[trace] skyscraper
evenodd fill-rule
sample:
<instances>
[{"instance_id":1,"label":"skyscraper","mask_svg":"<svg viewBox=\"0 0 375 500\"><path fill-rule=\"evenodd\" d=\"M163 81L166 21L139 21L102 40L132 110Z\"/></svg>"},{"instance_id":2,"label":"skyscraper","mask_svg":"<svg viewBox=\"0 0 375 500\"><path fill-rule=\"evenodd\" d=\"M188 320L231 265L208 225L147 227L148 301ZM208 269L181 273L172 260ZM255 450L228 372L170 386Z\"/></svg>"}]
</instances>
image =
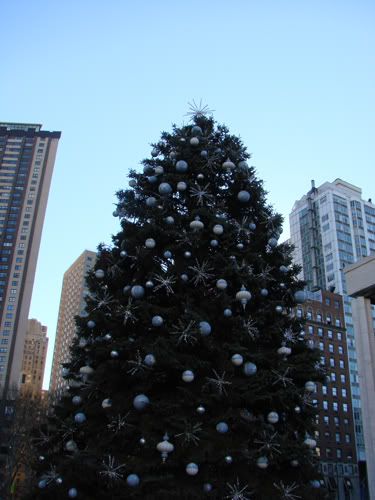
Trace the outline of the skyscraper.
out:
<instances>
[{"instance_id":1,"label":"skyscraper","mask_svg":"<svg viewBox=\"0 0 375 500\"><path fill-rule=\"evenodd\" d=\"M42 388L48 344L47 331L47 327L42 325L40 322L35 319L28 319L28 325L24 348L21 384L21 392L29 394L33 397L42 397Z\"/></svg>"},{"instance_id":2,"label":"skyscraper","mask_svg":"<svg viewBox=\"0 0 375 500\"><path fill-rule=\"evenodd\" d=\"M85 277L88 271L93 267L96 257L96 253L88 250L85 250L68 269L64 275L60 303L58 320L54 350L53 362L51 372L50 388L49 389L52 397L58 397L67 384L62 375L62 364L69 361L70 357L69 348L76 332L74 317L84 312L85 306L84 296L87 290L85 281Z\"/></svg>"},{"instance_id":3,"label":"skyscraper","mask_svg":"<svg viewBox=\"0 0 375 500\"><path fill-rule=\"evenodd\" d=\"M0 396L11 388L19 386L21 379L24 344L27 328L27 323L37 260L48 196L58 143L61 133L42 131L39 124L0 123Z\"/></svg>"},{"instance_id":4,"label":"skyscraper","mask_svg":"<svg viewBox=\"0 0 375 500\"><path fill-rule=\"evenodd\" d=\"M333 183L327 182L316 188L313 180L311 190L294 204L290 217L291 242L295 247L295 262L302 266L302 278L306 281L308 290L327 289L333 290L344 296L345 321L347 330L348 356L357 447L357 454L360 461L365 459L361 412L360 394L353 324L351 309L351 300L347 295L345 276L343 270L347 264L351 264L364 256L375 253L375 206L371 200L362 200L362 189L340 179L336 179Z\"/></svg>"}]
</instances>

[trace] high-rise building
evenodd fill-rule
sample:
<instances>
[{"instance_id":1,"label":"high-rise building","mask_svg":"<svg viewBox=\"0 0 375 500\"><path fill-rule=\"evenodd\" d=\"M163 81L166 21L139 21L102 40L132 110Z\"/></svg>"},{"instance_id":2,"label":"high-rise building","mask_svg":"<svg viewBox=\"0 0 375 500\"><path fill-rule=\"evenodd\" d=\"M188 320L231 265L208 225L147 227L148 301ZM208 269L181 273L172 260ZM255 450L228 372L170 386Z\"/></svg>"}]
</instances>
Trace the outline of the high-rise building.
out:
<instances>
[{"instance_id":1,"label":"high-rise building","mask_svg":"<svg viewBox=\"0 0 375 500\"><path fill-rule=\"evenodd\" d=\"M49 390L51 397L58 398L61 393L67 384L66 380L62 377L62 364L68 362L70 358L70 353L69 349L76 331L75 316L83 313L85 308L85 303L84 298L87 291L85 279L87 272L95 265L96 253L86 249L68 269L64 274L60 303L58 320L51 373L51 377Z\"/></svg>"},{"instance_id":2,"label":"high-rise building","mask_svg":"<svg viewBox=\"0 0 375 500\"><path fill-rule=\"evenodd\" d=\"M0 397L9 390L20 386L22 370L23 354L29 309L42 230L51 180L58 143L61 133L42 131L39 124L0 123Z\"/></svg>"},{"instance_id":3,"label":"high-rise building","mask_svg":"<svg viewBox=\"0 0 375 500\"><path fill-rule=\"evenodd\" d=\"M42 387L48 346L47 327L42 325L40 322L35 319L29 319L28 324L24 348L22 369L21 388L21 393L29 394L33 397L42 397Z\"/></svg>"},{"instance_id":4,"label":"high-rise building","mask_svg":"<svg viewBox=\"0 0 375 500\"><path fill-rule=\"evenodd\" d=\"M341 295L321 290L314 292L307 292L307 301L295 309L296 317L305 319L305 338L310 345L318 348L321 352L321 364L325 366L329 378L325 384L317 384L316 392L312 396L312 404L316 404L318 411L316 439L321 471L325 479L326 486L334 498L358 500L362 497L356 453L355 436L348 362L343 300Z\"/></svg>"},{"instance_id":5,"label":"high-rise building","mask_svg":"<svg viewBox=\"0 0 375 500\"><path fill-rule=\"evenodd\" d=\"M327 182L316 188L313 180L311 190L294 204L290 217L290 241L295 247L294 256L295 262L302 267L302 277L307 283L307 289L312 290L322 289L334 290L338 293L343 295L344 301L345 320L347 331L348 357L355 427L356 433L357 455L361 462L365 460L365 454L361 412L360 392L351 305L351 300L348 296L344 272L344 267L366 256L375 253L375 206L370 199L366 200L362 199L362 189L340 179L336 179L333 183Z\"/></svg>"}]
</instances>

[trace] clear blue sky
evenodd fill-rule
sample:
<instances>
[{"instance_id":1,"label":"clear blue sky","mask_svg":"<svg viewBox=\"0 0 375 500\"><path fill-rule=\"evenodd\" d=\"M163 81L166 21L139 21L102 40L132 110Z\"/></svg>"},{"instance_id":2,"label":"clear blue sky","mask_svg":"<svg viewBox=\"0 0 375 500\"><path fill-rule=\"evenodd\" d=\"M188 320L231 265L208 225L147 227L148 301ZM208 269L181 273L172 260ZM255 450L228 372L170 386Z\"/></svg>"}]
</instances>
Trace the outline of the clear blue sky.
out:
<instances>
[{"instance_id":1,"label":"clear blue sky","mask_svg":"<svg viewBox=\"0 0 375 500\"><path fill-rule=\"evenodd\" d=\"M63 273L85 248L94 250L100 241L109 242L119 223L112 216L115 191L127 184L126 172L150 152L149 143L158 140L160 131L184 120L188 101L201 99L213 109L217 120L227 124L232 132L241 136L253 156L252 160L269 193L269 200L286 218L295 200L309 189L311 178L318 184L340 177L363 188L364 197L375 197L374 174L375 4L369 0L295 1L214 0L181 2L169 0L100 0L16 0L2 2L0 9L1 27L0 121L41 122L46 130L62 131L46 216L30 314L49 326L50 350L46 381L49 375Z\"/></svg>"}]
</instances>

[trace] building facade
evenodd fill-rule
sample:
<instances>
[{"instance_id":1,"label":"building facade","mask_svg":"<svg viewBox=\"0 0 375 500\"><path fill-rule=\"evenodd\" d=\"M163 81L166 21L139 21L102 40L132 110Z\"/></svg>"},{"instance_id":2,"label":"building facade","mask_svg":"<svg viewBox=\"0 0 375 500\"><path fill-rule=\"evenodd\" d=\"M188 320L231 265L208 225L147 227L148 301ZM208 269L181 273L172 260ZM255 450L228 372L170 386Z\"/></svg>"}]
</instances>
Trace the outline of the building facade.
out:
<instances>
[{"instance_id":1,"label":"building facade","mask_svg":"<svg viewBox=\"0 0 375 500\"><path fill-rule=\"evenodd\" d=\"M91 251L85 250L69 268L64 275L60 303L58 320L51 373L49 392L52 398L58 398L61 393L67 385L66 381L62 376L62 364L68 362L70 358L70 353L69 348L76 332L75 321L75 316L83 313L85 308L85 303L84 298L87 291L85 279L87 272L95 265L96 253Z\"/></svg>"},{"instance_id":2,"label":"building facade","mask_svg":"<svg viewBox=\"0 0 375 500\"><path fill-rule=\"evenodd\" d=\"M295 247L293 260L302 267L301 278L306 280L308 290L334 290L343 296L344 302L345 321L347 330L348 357L356 437L357 455L360 462L365 461L365 447L362 420L359 379L355 343L355 338L351 307L351 300L347 293L347 289L344 268L361 258L375 253L375 206L370 199L366 200L362 199L362 193L361 189L340 179L336 179L333 183L327 182L316 188L313 180L310 191L294 204L290 217L290 241Z\"/></svg>"},{"instance_id":3,"label":"building facade","mask_svg":"<svg viewBox=\"0 0 375 500\"><path fill-rule=\"evenodd\" d=\"M368 482L370 498L375 500L375 421L374 417L375 411L375 344L373 312L375 304L375 256L372 255L361 260L345 269L348 289L348 294L353 297L352 308L356 337L356 342L360 380L364 432L366 447L366 456L368 476Z\"/></svg>"},{"instance_id":4,"label":"building facade","mask_svg":"<svg viewBox=\"0 0 375 500\"><path fill-rule=\"evenodd\" d=\"M21 383L21 393L25 394L29 394L33 397L42 397L42 389L46 358L48 346L47 327L42 325L40 322L35 319L29 319L24 348Z\"/></svg>"},{"instance_id":5,"label":"building facade","mask_svg":"<svg viewBox=\"0 0 375 500\"><path fill-rule=\"evenodd\" d=\"M7 394L8 390L20 386L22 371L24 345L27 328L27 323L37 260L48 196L58 143L61 133L41 131L41 124L0 123L0 397Z\"/></svg>"},{"instance_id":6,"label":"building facade","mask_svg":"<svg viewBox=\"0 0 375 500\"><path fill-rule=\"evenodd\" d=\"M317 445L317 453L320 458L321 471L325 478L326 486L336 500L361 500L361 488L357 461L356 446L349 371L345 323L344 304L341 295L320 290L315 292L307 292L308 300L296 309L297 317L305 319L305 339L321 351L321 364L325 369L329 378L326 384L317 384L317 390L314 396L314 402L318 408L317 431L316 435Z\"/></svg>"}]
</instances>

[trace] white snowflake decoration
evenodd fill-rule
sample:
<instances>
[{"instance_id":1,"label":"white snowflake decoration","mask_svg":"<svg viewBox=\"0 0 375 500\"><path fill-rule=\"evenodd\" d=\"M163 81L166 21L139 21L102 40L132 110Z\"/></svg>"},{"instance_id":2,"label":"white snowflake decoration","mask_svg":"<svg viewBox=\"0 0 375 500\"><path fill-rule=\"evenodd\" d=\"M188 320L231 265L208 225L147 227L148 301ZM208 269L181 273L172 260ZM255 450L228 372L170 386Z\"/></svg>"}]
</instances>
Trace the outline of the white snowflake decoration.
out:
<instances>
[{"instance_id":1,"label":"white snowflake decoration","mask_svg":"<svg viewBox=\"0 0 375 500\"><path fill-rule=\"evenodd\" d=\"M253 443L261 445L258 451L262 453L267 453L271 458L275 453L279 454L282 452L278 449L280 448L280 444L276 441L278 434L277 432L273 433L274 434L269 434L265 431L263 431L263 434L262 439L256 440L255 439Z\"/></svg>"},{"instance_id":2,"label":"white snowflake decoration","mask_svg":"<svg viewBox=\"0 0 375 500\"><path fill-rule=\"evenodd\" d=\"M114 456L108 455L107 458L102 461L103 470L100 471L99 474L107 479L109 483L113 483L119 480L123 479L123 474L122 472L125 467L125 464L116 465Z\"/></svg>"},{"instance_id":3,"label":"white snowflake decoration","mask_svg":"<svg viewBox=\"0 0 375 500\"><path fill-rule=\"evenodd\" d=\"M275 375L275 379L272 385L277 385L275 384L281 383L285 388L288 384L293 385L294 385L293 379L289 377L287 377L287 375L291 367L287 367L283 374L275 370L271 370L271 372Z\"/></svg>"},{"instance_id":4,"label":"white snowflake decoration","mask_svg":"<svg viewBox=\"0 0 375 500\"><path fill-rule=\"evenodd\" d=\"M195 187L190 188L191 197L192 197L196 198L197 204L198 206L202 206L205 203L212 203L213 201L213 196L208 192L209 183L208 183L203 187L202 187L198 184L197 183Z\"/></svg>"},{"instance_id":5,"label":"white snowflake decoration","mask_svg":"<svg viewBox=\"0 0 375 500\"><path fill-rule=\"evenodd\" d=\"M207 266L209 266L207 261L203 261L201 265L197 259L196 262L195 266L189 266L189 268L193 271L195 275L192 279L193 282L195 286L198 286L199 284L206 285L206 280L212 279L213 275L213 274L209 272L213 270L214 269Z\"/></svg>"},{"instance_id":6,"label":"white snowflake decoration","mask_svg":"<svg viewBox=\"0 0 375 500\"><path fill-rule=\"evenodd\" d=\"M274 487L281 493L281 500L296 500L302 497L293 493L299 487L294 481L293 483L289 485L285 485L281 480L277 485L277 483L273 483Z\"/></svg>"},{"instance_id":7,"label":"white snowflake decoration","mask_svg":"<svg viewBox=\"0 0 375 500\"><path fill-rule=\"evenodd\" d=\"M111 431L117 434L117 433L123 431L121 430L126 430L127 427L133 427L133 425L129 424L127 420L130 413L129 411L125 416L121 416L119 413L116 418L115 416L108 425L107 423L107 428Z\"/></svg>"},{"instance_id":8,"label":"white snowflake decoration","mask_svg":"<svg viewBox=\"0 0 375 500\"><path fill-rule=\"evenodd\" d=\"M157 274L154 275L154 280L158 283L160 283L158 285L154 287L153 291L155 292L164 288L166 292L167 295L174 294L174 292L172 286L176 281L176 277L172 275L166 276L164 276Z\"/></svg>"},{"instance_id":9,"label":"white snowflake decoration","mask_svg":"<svg viewBox=\"0 0 375 500\"><path fill-rule=\"evenodd\" d=\"M182 437L184 441L185 444L188 444L193 443L194 445L198 446L200 439L198 435L202 430L202 425L199 423L194 424L186 423L186 426L184 432L175 435L175 437Z\"/></svg>"},{"instance_id":10,"label":"white snowflake decoration","mask_svg":"<svg viewBox=\"0 0 375 500\"><path fill-rule=\"evenodd\" d=\"M240 485L239 481L238 477L233 485L229 484L231 483L226 483L229 490L229 494L223 498L233 500L250 500L250 497L251 493L248 489L248 485L242 486Z\"/></svg>"},{"instance_id":11,"label":"white snowflake decoration","mask_svg":"<svg viewBox=\"0 0 375 500\"><path fill-rule=\"evenodd\" d=\"M189 112L186 115L190 117L193 120L197 118L205 117L211 115L212 115L214 110L211 110L208 106L203 104L201 99L198 105L195 101L194 99L191 103L188 103L189 108Z\"/></svg>"},{"instance_id":12,"label":"white snowflake decoration","mask_svg":"<svg viewBox=\"0 0 375 500\"><path fill-rule=\"evenodd\" d=\"M218 374L216 370L213 370L215 377L206 377L208 384L213 386L216 390L220 396L225 395L227 395L226 386L233 384L225 379L225 371L220 375Z\"/></svg>"},{"instance_id":13,"label":"white snowflake decoration","mask_svg":"<svg viewBox=\"0 0 375 500\"><path fill-rule=\"evenodd\" d=\"M177 337L177 344L184 343L194 345L198 340L196 335L197 331L196 326L194 321L190 321L186 325L182 320L178 320L178 325L173 325L172 330L170 334Z\"/></svg>"}]
</instances>

